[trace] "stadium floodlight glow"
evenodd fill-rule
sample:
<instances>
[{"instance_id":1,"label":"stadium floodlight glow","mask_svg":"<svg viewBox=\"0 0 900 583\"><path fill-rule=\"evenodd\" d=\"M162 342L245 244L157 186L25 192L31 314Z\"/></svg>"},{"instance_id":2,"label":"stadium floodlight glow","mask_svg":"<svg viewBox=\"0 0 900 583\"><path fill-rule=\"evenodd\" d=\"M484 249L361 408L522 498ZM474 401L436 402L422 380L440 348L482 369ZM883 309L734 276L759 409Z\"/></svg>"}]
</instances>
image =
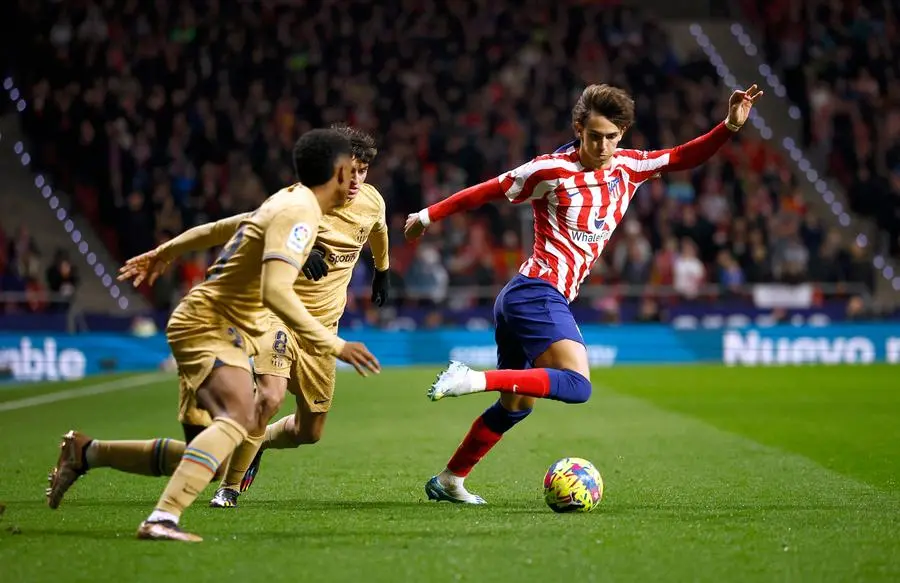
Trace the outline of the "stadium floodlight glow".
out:
<instances>
[{"instance_id":1,"label":"stadium floodlight glow","mask_svg":"<svg viewBox=\"0 0 900 583\"><path fill-rule=\"evenodd\" d=\"M892 279L894 276L894 268L889 265L888 265L883 268L882 272L883 276L887 279Z\"/></svg>"},{"instance_id":2,"label":"stadium floodlight glow","mask_svg":"<svg viewBox=\"0 0 900 583\"><path fill-rule=\"evenodd\" d=\"M897 277L893 279L892 284L894 290L899 291L900 291L900 277Z\"/></svg>"},{"instance_id":3,"label":"stadium floodlight glow","mask_svg":"<svg viewBox=\"0 0 900 583\"><path fill-rule=\"evenodd\" d=\"M91 252L88 243L83 240L82 233L75 226L74 221L70 218L70 214L62 205L61 201L54 193L43 174L36 174L34 178L34 184L48 204L65 231L71 234L72 241L91 267L104 286L109 292L112 299L116 300L122 310L128 309L128 299L121 295L121 291L117 286L112 286L112 278L107 271L104 265L98 262L95 253ZM3 80L3 88L7 91L10 101L14 103L19 112L26 110L27 104L20 90L16 87L13 78L8 76ZM31 161L31 154L25 150L25 144L21 141L16 141L13 145L13 151L18 156L23 167L28 167Z\"/></svg>"},{"instance_id":4,"label":"stadium floodlight glow","mask_svg":"<svg viewBox=\"0 0 900 583\"><path fill-rule=\"evenodd\" d=\"M842 205L824 181L820 180L818 173L791 137L785 137L782 141L782 145L801 172L815 189L843 227L850 227L852 223L850 215L845 212ZM700 24L695 22L689 26L689 30L695 41L709 58L723 82L733 90L741 88L732 83L735 78ZM748 55L755 56L757 48L740 23L733 23L729 30ZM762 62L759 66L759 72L773 88L779 98L785 97L786 89L768 64ZM751 122L758 130L763 139L769 140L774 133L755 108L751 113ZM873 258L873 266L882 271L885 264L884 258L879 255ZM791 105L788 114L795 119L800 119L802 113L795 105ZM868 241L863 234L858 232L855 240L867 242L862 247L866 246Z\"/></svg>"},{"instance_id":5,"label":"stadium floodlight glow","mask_svg":"<svg viewBox=\"0 0 900 583\"><path fill-rule=\"evenodd\" d=\"M861 233L857 235L856 242L857 246L861 248L865 248L868 244L868 240L865 234Z\"/></svg>"}]
</instances>

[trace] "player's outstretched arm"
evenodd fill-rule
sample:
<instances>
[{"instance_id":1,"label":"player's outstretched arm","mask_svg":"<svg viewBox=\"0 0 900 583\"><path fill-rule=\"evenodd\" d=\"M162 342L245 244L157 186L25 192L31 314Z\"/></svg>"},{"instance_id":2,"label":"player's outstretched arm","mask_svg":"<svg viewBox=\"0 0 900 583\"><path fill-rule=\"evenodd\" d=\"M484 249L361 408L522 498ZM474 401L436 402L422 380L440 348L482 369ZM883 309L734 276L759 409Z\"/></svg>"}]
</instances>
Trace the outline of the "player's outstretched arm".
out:
<instances>
[{"instance_id":1,"label":"player's outstretched arm","mask_svg":"<svg viewBox=\"0 0 900 583\"><path fill-rule=\"evenodd\" d=\"M716 125L711 131L688 142L672 148L646 152L630 151L636 155L634 161L628 165L636 175L636 181L646 180L659 173L692 169L702 164L711 158L735 132L739 131L749 117L752 107L762 97L763 93L755 84L746 89L734 91L730 97L728 107L728 114L725 120Z\"/></svg>"},{"instance_id":2,"label":"player's outstretched arm","mask_svg":"<svg viewBox=\"0 0 900 583\"><path fill-rule=\"evenodd\" d=\"M477 208L489 202L503 198L504 194L500 179L496 178L465 189L454 194L447 198L416 213L408 215L404 230L405 238L410 241L419 238L431 223L441 220L453 214Z\"/></svg>"},{"instance_id":3,"label":"player's outstretched arm","mask_svg":"<svg viewBox=\"0 0 900 583\"><path fill-rule=\"evenodd\" d=\"M118 281L133 280L133 285L137 287L146 280L151 286L159 276L164 273L171 261L188 253L203 250L222 245L231 238L243 220L248 217L251 213L244 213L213 222L194 227L150 251L130 259L119 269Z\"/></svg>"},{"instance_id":4,"label":"player's outstretched arm","mask_svg":"<svg viewBox=\"0 0 900 583\"><path fill-rule=\"evenodd\" d=\"M299 274L299 269L291 263L278 259L271 259L263 263L261 282L262 303L296 332L304 344L310 345L318 351L334 355L338 358L352 365L360 375L367 376L368 371L376 374L381 371L378 361L363 344L345 341L334 334L313 317L309 313L293 289L293 285Z\"/></svg>"},{"instance_id":5,"label":"player's outstretched arm","mask_svg":"<svg viewBox=\"0 0 900 583\"><path fill-rule=\"evenodd\" d=\"M476 208L492 201L505 198L514 204L518 204L542 198L557 184L559 179L575 168L575 163L564 156L545 155L536 158L495 178L465 189L427 208L408 216L404 230L407 240L413 240L422 235L430 223L441 220L452 214Z\"/></svg>"}]
</instances>

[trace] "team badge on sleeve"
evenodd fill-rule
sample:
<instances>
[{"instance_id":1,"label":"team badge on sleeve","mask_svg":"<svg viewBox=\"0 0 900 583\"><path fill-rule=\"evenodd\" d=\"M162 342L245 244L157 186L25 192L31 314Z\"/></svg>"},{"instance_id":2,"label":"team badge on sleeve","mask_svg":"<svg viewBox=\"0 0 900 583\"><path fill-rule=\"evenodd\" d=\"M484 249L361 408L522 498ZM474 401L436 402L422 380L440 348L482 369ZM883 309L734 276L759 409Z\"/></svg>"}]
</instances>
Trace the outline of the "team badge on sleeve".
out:
<instances>
[{"instance_id":1,"label":"team badge on sleeve","mask_svg":"<svg viewBox=\"0 0 900 583\"><path fill-rule=\"evenodd\" d=\"M311 239L313 232L309 225L305 223L297 223L292 228L286 244L288 249L296 253L303 253Z\"/></svg>"}]
</instances>

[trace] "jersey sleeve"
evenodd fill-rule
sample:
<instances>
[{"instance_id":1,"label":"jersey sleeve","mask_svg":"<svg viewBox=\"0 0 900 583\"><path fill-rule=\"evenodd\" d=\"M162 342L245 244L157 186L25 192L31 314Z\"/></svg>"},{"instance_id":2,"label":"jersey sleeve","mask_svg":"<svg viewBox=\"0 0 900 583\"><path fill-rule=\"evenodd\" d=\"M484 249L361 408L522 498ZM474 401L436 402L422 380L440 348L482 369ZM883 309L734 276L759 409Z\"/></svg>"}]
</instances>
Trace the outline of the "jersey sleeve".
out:
<instances>
[{"instance_id":1,"label":"jersey sleeve","mask_svg":"<svg viewBox=\"0 0 900 583\"><path fill-rule=\"evenodd\" d=\"M265 228L262 261L279 260L288 263L301 270L317 233L319 218L313 209L307 208L302 205L290 205L278 211Z\"/></svg>"},{"instance_id":2,"label":"jersey sleeve","mask_svg":"<svg viewBox=\"0 0 900 583\"><path fill-rule=\"evenodd\" d=\"M624 149L615 152L620 162L628 171L632 182L639 184L664 172L669 172L692 169L702 164L711 158L725 143L734 133L721 122L710 131L686 143L670 148L649 151Z\"/></svg>"},{"instance_id":3,"label":"jersey sleeve","mask_svg":"<svg viewBox=\"0 0 900 583\"><path fill-rule=\"evenodd\" d=\"M373 226L372 230L378 232L387 231L388 229L386 215L386 205L383 199L379 193L379 212L377 220Z\"/></svg>"},{"instance_id":4,"label":"jersey sleeve","mask_svg":"<svg viewBox=\"0 0 900 583\"><path fill-rule=\"evenodd\" d=\"M515 204L523 203L541 198L554 189L560 179L569 173L566 166L572 163L556 156L540 156L498 177L501 188L506 198Z\"/></svg>"},{"instance_id":5,"label":"jersey sleeve","mask_svg":"<svg viewBox=\"0 0 900 583\"><path fill-rule=\"evenodd\" d=\"M368 240L373 256L375 268L379 271L386 271L389 267L389 237L386 219L386 207L382 199L380 206L380 213L369 235Z\"/></svg>"}]
</instances>

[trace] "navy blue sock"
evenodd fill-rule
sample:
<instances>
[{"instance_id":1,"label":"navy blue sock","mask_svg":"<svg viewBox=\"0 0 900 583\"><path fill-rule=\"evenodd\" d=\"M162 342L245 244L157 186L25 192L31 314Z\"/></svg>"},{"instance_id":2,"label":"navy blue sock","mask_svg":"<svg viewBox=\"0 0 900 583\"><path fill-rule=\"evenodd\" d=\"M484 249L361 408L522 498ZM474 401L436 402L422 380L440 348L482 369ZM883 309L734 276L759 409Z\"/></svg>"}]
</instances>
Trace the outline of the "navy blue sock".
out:
<instances>
[{"instance_id":1,"label":"navy blue sock","mask_svg":"<svg viewBox=\"0 0 900 583\"><path fill-rule=\"evenodd\" d=\"M503 434L528 416L533 410L529 409L518 411L509 411L501 405L499 400L483 412L481 417L485 425L492 431L499 434Z\"/></svg>"},{"instance_id":2,"label":"navy blue sock","mask_svg":"<svg viewBox=\"0 0 900 583\"><path fill-rule=\"evenodd\" d=\"M588 379L576 372L566 369L545 369L549 377L550 385L549 398L567 403L577 404L586 402L590 398L592 390L591 384Z\"/></svg>"}]
</instances>

